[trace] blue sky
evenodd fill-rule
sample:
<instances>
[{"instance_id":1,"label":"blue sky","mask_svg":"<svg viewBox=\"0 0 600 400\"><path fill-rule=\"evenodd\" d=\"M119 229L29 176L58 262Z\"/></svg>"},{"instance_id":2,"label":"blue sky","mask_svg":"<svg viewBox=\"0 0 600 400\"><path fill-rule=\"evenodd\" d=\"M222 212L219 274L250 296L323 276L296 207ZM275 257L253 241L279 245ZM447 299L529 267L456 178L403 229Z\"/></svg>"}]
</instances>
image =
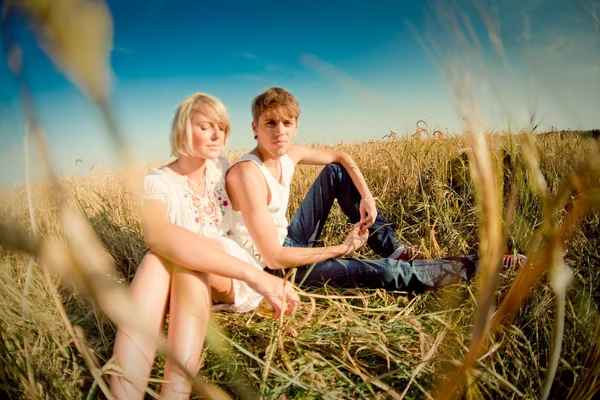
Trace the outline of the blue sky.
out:
<instances>
[{"instance_id":1,"label":"blue sky","mask_svg":"<svg viewBox=\"0 0 600 400\"><path fill-rule=\"evenodd\" d=\"M500 29L499 37L508 56L509 70L491 48L488 32L472 1L455 1L454 15L468 17L481 47L474 58L459 42L455 32L444 31L447 19L437 20L436 3L428 1L367 0L297 1L248 0L211 2L173 0L107 1L114 20L114 42L111 60L113 90L111 99L135 156L144 163L169 159L169 124L177 104L188 95L201 90L221 98L230 112L232 132L229 149L252 148L250 100L268 86L284 86L298 97L302 111L297 141L333 144L351 140L362 141L385 136L391 129L400 134L412 134L419 119L444 131L459 132L462 127L455 94L445 71L448 61L458 56L471 67L481 126L494 130L519 129L526 124L529 112L535 111L542 129L557 128L587 129L600 128L600 41L592 23L570 0L512 0L480 2ZM16 24L16 33L23 47L27 78L33 92L37 110L48 136L54 162L60 174L86 173L93 167L117 167L113 149L96 111L76 89L53 66L25 26ZM0 65L0 186L18 184L23 181L23 111L4 56ZM491 77L484 79L475 60L479 56Z\"/></svg>"}]
</instances>

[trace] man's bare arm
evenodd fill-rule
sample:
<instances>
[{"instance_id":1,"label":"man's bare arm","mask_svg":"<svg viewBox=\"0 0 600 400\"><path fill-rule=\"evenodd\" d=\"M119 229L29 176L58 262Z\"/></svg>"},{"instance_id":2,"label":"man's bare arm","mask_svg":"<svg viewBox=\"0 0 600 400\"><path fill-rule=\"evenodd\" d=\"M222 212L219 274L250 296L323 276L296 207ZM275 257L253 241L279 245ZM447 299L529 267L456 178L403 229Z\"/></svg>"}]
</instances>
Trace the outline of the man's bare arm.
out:
<instances>
[{"instance_id":1,"label":"man's bare arm","mask_svg":"<svg viewBox=\"0 0 600 400\"><path fill-rule=\"evenodd\" d=\"M339 163L346 169L362 198L372 196L367 184L359 168L350 155L344 152L319 148L310 148L298 145L294 145L289 149L288 153L294 164L311 165L324 165L332 163Z\"/></svg>"},{"instance_id":2,"label":"man's bare arm","mask_svg":"<svg viewBox=\"0 0 600 400\"><path fill-rule=\"evenodd\" d=\"M279 241L275 224L269 211L267 202L268 196L268 187L264 178L258 167L253 162L243 162L233 166L227 174L227 191L234 210L240 211L254 243L260 255L271 269L281 269L307 265L328 259L345 255L355 250L363 244L366 239L357 233L351 234L347 240L342 244L335 246L311 248L284 247Z\"/></svg>"}]
</instances>

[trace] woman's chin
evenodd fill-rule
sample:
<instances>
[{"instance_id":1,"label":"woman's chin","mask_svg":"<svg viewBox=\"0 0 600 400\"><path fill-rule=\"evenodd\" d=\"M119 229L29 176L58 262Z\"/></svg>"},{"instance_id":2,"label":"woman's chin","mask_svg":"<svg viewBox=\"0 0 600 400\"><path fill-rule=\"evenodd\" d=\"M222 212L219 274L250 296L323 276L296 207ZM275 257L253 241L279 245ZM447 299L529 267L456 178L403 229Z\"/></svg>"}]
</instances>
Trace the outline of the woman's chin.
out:
<instances>
[{"instance_id":1,"label":"woman's chin","mask_svg":"<svg viewBox=\"0 0 600 400\"><path fill-rule=\"evenodd\" d=\"M220 149L218 150L211 150L203 152L202 156L207 159L214 159L212 160L219 158L221 154L221 150Z\"/></svg>"}]
</instances>

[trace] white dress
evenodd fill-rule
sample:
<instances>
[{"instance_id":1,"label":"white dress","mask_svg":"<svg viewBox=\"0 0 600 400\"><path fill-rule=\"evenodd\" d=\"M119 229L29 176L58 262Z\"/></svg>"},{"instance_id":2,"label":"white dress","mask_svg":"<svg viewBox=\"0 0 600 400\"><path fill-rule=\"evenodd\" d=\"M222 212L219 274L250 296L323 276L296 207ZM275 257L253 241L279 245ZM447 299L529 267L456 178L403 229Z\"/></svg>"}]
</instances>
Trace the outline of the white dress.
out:
<instances>
[{"instance_id":1,"label":"white dress","mask_svg":"<svg viewBox=\"0 0 600 400\"><path fill-rule=\"evenodd\" d=\"M231 229L232 221L232 208L225 187L225 172L229 165L225 159L220 158L216 160L207 160L205 193L202 197L189 188L185 177L175 173L165 166L150 169L144 179L143 199L154 200L159 200L165 203L169 221L174 224L185 228L193 232L215 240L222 245L227 253L245 262L258 269L264 269L256 261L253 256L231 239L224 236ZM213 310L222 310L238 312L247 312L257 307L263 297L251 289L245 282L233 279L233 285L235 300L235 304L219 304L213 305ZM222 265L225 270L228 265Z\"/></svg>"}]
</instances>

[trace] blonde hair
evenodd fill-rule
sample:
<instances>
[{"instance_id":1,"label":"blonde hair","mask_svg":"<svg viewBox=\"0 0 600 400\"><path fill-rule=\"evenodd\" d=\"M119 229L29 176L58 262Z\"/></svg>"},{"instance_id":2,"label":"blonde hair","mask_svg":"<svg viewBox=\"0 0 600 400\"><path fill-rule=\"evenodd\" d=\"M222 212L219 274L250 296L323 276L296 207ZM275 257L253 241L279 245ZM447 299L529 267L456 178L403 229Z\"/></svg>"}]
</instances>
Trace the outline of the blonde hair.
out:
<instances>
[{"instance_id":1,"label":"blonde hair","mask_svg":"<svg viewBox=\"0 0 600 400\"><path fill-rule=\"evenodd\" d=\"M191 120L193 115L198 112L215 121L225 125L224 131L226 140L230 132L230 123L228 114L226 109L222 102L216 97L203 93L195 93L184 100L177 108L172 122L170 138L172 155L176 157L193 155L193 144Z\"/></svg>"},{"instance_id":2,"label":"blonde hair","mask_svg":"<svg viewBox=\"0 0 600 400\"><path fill-rule=\"evenodd\" d=\"M300 110L298 100L290 93L283 88L275 87L271 87L254 98L252 102L252 114L254 122L258 122L259 116L266 112L270 112L277 116L284 118L293 118L297 120L300 114Z\"/></svg>"}]
</instances>

